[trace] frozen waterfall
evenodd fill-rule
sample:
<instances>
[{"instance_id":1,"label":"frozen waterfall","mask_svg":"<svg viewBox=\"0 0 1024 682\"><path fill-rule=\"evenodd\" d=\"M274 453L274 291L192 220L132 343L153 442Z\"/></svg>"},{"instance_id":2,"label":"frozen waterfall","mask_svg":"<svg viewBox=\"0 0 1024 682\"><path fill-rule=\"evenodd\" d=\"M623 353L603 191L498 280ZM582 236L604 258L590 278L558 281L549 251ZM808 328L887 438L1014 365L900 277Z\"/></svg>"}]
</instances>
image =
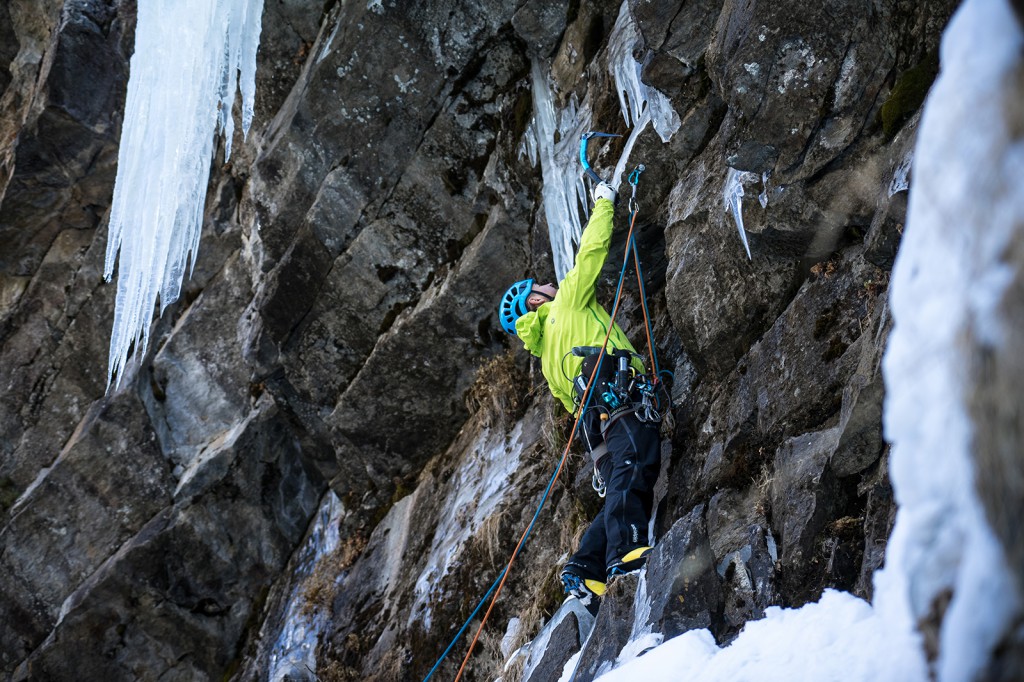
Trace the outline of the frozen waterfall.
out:
<instances>
[{"instance_id":1,"label":"frozen waterfall","mask_svg":"<svg viewBox=\"0 0 1024 682\"><path fill-rule=\"evenodd\" d=\"M130 351L143 355L147 347L152 312L159 297L161 312L178 297L187 266L194 267L201 229L205 196L217 131L225 137L225 158L230 156L234 128L233 105L240 89L242 133L247 133L253 117L256 57L261 27L263 0L140 0L138 7L135 50L132 58L106 252L105 277L110 282L117 262L117 297L108 358L108 383L122 380Z\"/></svg>"}]
</instances>

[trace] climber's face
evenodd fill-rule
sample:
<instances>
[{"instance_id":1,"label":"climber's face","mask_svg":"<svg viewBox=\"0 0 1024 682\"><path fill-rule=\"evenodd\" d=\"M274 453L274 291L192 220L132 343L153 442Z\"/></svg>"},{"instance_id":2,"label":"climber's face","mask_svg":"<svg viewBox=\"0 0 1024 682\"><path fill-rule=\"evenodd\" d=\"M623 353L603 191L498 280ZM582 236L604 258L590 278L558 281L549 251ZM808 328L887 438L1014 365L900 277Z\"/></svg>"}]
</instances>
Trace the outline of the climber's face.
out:
<instances>
[{"instance_id":1,"label":"climber's face","mask_svg":"<svg viewBox=\"0 0 1024 682\"><path fill-rule=\"evenodd\" d=\"M542 304L553 300L557 292L557 285L551 283L542 285L534 284L530 295L527 299L527 307L532 311L537 310Z\"/></svg>"}]
</instances>

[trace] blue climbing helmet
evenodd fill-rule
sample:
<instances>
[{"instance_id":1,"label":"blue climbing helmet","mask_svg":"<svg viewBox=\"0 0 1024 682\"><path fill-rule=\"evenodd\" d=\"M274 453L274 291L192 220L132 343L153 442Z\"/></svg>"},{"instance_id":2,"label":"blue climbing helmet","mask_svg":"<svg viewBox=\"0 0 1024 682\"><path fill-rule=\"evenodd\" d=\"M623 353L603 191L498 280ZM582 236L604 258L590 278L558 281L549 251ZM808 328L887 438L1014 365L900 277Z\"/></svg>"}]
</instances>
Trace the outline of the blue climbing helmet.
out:
<instances>
[{"instance_id":1,"label":"blue climbing helmet","mask_svg":"<svg viewBox=\"0 0 1024 682\"><path fill-rule=\"evenodd\" d=\"M505 331L513 335L517 335L515 324L519 317L528 312L527 301L533 286L534 279L526 279L517 282L510 286L503 296L499 305L499 315L502 326Z\"/></svg>"}]
</instances>

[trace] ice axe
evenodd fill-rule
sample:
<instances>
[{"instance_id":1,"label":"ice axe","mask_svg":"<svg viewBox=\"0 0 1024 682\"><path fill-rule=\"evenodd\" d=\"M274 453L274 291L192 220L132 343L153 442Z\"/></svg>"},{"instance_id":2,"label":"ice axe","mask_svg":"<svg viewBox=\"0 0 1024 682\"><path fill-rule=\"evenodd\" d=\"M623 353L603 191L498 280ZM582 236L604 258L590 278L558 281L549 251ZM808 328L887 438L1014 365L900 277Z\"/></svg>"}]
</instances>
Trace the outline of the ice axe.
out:
<instances>
[{"instance_id":1,"label":"ice axe","mask_svg":"<svg viewBox=\"0 0 1024 682\"><path fill-rule=\"evenodd\" d=\"M605 182L591 167L587 159L587 147L589 139L596 137L612 138L613 137L621 137L621 135L590 131L581 134L580 143L580 160L585 173L593 179L597 183Z\"/></svg>"}]
</instances>

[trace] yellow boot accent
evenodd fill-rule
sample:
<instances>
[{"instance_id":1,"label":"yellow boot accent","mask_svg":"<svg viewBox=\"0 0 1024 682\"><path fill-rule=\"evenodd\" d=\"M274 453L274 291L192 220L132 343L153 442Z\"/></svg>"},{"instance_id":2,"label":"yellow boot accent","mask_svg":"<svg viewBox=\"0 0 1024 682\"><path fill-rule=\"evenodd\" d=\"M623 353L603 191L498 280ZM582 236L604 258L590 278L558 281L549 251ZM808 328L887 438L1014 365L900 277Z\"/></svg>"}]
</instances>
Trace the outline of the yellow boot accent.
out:
<instances>
[{"instance_id":1,"label":"yellow boot accent","mask_svg":"<svg viewBox=\"0 0 1024 682\"><path fill-rule=\"evenodd\" d=\"M652 549L649 545L643 547L639 547L631 551L622 557L621 562L624 564L639 559Z\"/></svg>"},{"instance_id":2,"label":"yellow boot accent","mask_svg":"<svg viewBox=\"0 0 1024 682\"><path fill-rule=\"evenodd\" d=\"M591 579L585 579L584 582L585 586L594 593L598 597L602 596L606 590L606 583Z\"/></svg>"}]
</instances>

